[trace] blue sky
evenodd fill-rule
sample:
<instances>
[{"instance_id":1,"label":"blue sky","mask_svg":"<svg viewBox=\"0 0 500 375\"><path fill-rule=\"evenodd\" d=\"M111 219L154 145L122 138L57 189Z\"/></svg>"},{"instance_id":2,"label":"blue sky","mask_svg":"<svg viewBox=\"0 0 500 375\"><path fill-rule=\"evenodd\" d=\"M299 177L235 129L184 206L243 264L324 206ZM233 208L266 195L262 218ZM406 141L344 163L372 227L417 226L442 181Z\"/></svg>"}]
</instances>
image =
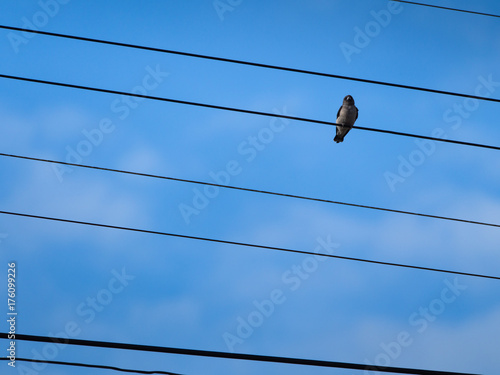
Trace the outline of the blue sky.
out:
<instances>
[{"instance_id":1,"label":"blue sky","mask_svg":"<svg viewBox=\"0 0 500 375\"><path fill-rule=\"evenodd\" d=\"M81 339L295 357L490 374L500 367L497 350L500 316L498 281L323 258L79 225L0 215L0 275L6 281L7 262L17 262L18 333L53 336L67 329ZM500 224L499 157L496 151L353 130L340 145L333 142L333 127L9 80L1 78L0 103L0 152L211 182L218 178L230 185ZM221 1L227 11L217 12L213 1L60 1L9 1L0 4L0 24L23 27L26 19L41 30L278 65L356 77L500 98L500 22L494 18L382 1ZM205 192L203 186L78 168L56 169L52 164L0 157L1 210L311 251L331 252L340 255L498 276L499 229L224 189ZM170 55L36 35L30 37L0 29L0 71L5 74L220 105L333 121L344 96L351 93L360 109L357 125L498 145L497 103ZM34 357L34 350L60 361L90 362L121 367L162 370L188 374L356 374L360 372L71 347L48 348L43 344L18 341L17 357ZM493 1L441 1L431 3L500 15L500 3ZM24 363L34 373L87 374L91 371L54 366L36 370ZM2 373L17 373L3 364Z\"/></svg>"}]
</instances>

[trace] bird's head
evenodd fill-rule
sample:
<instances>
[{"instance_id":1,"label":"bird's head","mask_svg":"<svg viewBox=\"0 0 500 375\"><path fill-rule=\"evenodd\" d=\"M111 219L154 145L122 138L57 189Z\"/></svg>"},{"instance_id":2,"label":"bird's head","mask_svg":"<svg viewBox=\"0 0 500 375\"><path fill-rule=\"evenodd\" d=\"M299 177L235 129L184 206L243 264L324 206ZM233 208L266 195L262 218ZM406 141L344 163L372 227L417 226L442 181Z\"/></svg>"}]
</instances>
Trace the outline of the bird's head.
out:
<instances>
[{"instance_id":1,"label":"bird's head","mask_svg":"<svg viewBox=\"0 0 500 375\"><path fill-rule=\"evenodd\" d=\"M347 95L346 97L345 95L344 102L350 105L354 105L354 100L352 96L351 95Z\"/></svg>"}]
</instances>

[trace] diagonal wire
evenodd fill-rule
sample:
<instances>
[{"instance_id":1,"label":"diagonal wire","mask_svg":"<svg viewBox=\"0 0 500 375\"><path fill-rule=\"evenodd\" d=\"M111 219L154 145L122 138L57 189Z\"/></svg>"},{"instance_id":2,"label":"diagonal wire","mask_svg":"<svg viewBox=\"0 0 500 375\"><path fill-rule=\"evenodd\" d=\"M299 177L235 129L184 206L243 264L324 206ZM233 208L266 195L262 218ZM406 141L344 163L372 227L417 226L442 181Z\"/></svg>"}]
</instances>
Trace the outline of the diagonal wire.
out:
<instances>
[{"instance_id":1,"label":"diagonal wire","mask_svg":"<svg viewBox=\"0 0 500 375\"><path fill-rule=\"evenodd\" d=\"M220 110L236 112L255 115L279 118L326 125L333 126L345 126L332 122L307 118L286 115L245 109L230 107L212 104L195 102L177 99L153 96L143 94L131 93L115 90L58 82L44 80L3 74L0 74L0 78L57 86L110 94L114 94L141 98L160 101ZM409 133L390 130L373 128L358 126L352 126L352 128L368 131L409 137L469 146L496 150L500 150L500 146L488 145L435 137L420 135Z\"/></svg>"},{"instance_id":2,"label":"diagonal wire","mask_svg":"<svg viewBox=\"0 0 500 375\"><path fill-rule=\"evenodd\" d=\"M362 364L320 360L249 354L189 349L144 345L125 343L107 342L67 338L60 338L20 334L16 334L16 339L30 341L54 343L61 343L73 345L141 351L196 356L253 361L288 364L337 368L405 374L426 375L473 375L475 374L444 371L440 371L394 367L381 367ZM7 338L7 333L0 332L0 338Z\"/></svg>"},{"instance_id":3,"label":"diagonal wire","mask_svg":"<svg viewBox=\"0 0 500 375\"><path fill-rule=\"evenodd\" d=\"M490 101L495 102L500 102L500 99L491 98L487 97L440 90L414 86L387 82L346 76L308 70L247 61L220 57L200 54L139 45L79 36L56 33L38 30L30 30L12 26L0 25L1 29L38 34L55 37L116 46L178 55L196 58L223 62L264 68L284 71L312 75L340 79L355 81L365 83L381 85L400 88L440 94Z\"/></svg>"},{"instance_id":4,"label":"diagonal wire","mask_svg":"<svg viewBox=\"0 0 500 375\"><path fill-rule=\"evenodd\" d=\"M500 15L491 14L489 13L485 13L474 11L460 9L441 6L434 5L430 4L420 3L411 1L401 0L390 0L397 2L410 4L423 6L441 9L453 11L461 12L478 15L488 16L493 17L500 18Z\"/></svg>"},{"instance_id":5,"label":"diagonal wire","mask_svg":"<svg viewBox=\"0 0 500 375\"><path fill-rule=\"evenodd\" d=\"M309 255L333 258L361 262L382 265L429 271L482 278L500 280L500 277L473 273L449 270L427 267L388 262L364 259L330 254L320 253L309 251L249 243L227 240L195 236L183 234L165 232L106 224L60 218L16 212L0 210L0 214L37 219L68 223L111 229L114 229L165 236L209 242L270 250Z\"/></svg>"},{"instance_id":6,"label":"diagonal wire","mask_svg":"<svg viewBox=\"0 0 500 375\"><path fill-rule=\"evenodd\" d=\"M332 200L327 199L303 196L285 193L275 192L264 190L233 186L201 181L151 174L110 168L73 163L54 160L3 153L0 152L0 156L23 159L33 161L71 166L83 168L138 176L201 185L223 188L233 190L249 192L297 199L311 201L355 207L394 213L444 220L500 228L500 224L450 217L439 215L434 215L415 212L380 207Z\"/></svg>"},{"instance_id":7,"label":"diagonal wire","mask_svg":"<svg viewBox=\"0 0 500 375\"><path fill-rule=\"evenodd\" d=\"M80 367L101 369L117 371L122 372L142 374L149 374L172 375L182 375L180 374L171 372L159 371L136 370L104 365L89 364L73 362L58 361L50 360L46 360L22 358L17 358L16 356L15 361L20 361L38 363L42 363L60 365L73 366ZM10 360L10 358L2 357L0 360Z\"/></svg>"}]
</instances>

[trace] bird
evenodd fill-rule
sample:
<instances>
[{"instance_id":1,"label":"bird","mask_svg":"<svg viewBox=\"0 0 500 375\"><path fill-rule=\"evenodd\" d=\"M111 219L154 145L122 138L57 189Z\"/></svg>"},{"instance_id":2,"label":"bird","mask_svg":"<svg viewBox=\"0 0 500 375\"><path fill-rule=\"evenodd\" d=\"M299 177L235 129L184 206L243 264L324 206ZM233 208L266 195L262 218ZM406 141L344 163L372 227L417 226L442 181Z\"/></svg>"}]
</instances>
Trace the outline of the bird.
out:
<instances>
[{"instance_id":1,"label":"bird","mask_svg":"<svg viewBox=\"0 0 500 375\"><path fill-rule=\"evenodd\" d=\"M336 128L336 133L334 141L338 143L343 141L346 135L350 130L358 117L358 109L355 105L353 97L350 94L344 97L342 106L338 110L336 123L339 124Z\"/></svg>"}]
</instances>

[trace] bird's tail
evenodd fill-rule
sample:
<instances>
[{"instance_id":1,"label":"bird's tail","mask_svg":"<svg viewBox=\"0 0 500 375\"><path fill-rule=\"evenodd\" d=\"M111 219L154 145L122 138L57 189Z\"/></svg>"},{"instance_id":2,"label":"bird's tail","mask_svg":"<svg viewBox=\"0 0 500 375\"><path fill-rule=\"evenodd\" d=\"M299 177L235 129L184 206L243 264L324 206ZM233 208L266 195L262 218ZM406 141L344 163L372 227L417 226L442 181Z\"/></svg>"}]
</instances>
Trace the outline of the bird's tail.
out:
<instances>
[{"instance_id":1,"label":"bird's tail","mask_svg":"<svg viewBox=\"0 0 500 375\"><path fill-rule=\"evenodd\" d=\"M343 142L344 138L344 137L339 134L336 134L335 138L334 139L335 142L338 143Z\"/></svg>"}]
</instances>

